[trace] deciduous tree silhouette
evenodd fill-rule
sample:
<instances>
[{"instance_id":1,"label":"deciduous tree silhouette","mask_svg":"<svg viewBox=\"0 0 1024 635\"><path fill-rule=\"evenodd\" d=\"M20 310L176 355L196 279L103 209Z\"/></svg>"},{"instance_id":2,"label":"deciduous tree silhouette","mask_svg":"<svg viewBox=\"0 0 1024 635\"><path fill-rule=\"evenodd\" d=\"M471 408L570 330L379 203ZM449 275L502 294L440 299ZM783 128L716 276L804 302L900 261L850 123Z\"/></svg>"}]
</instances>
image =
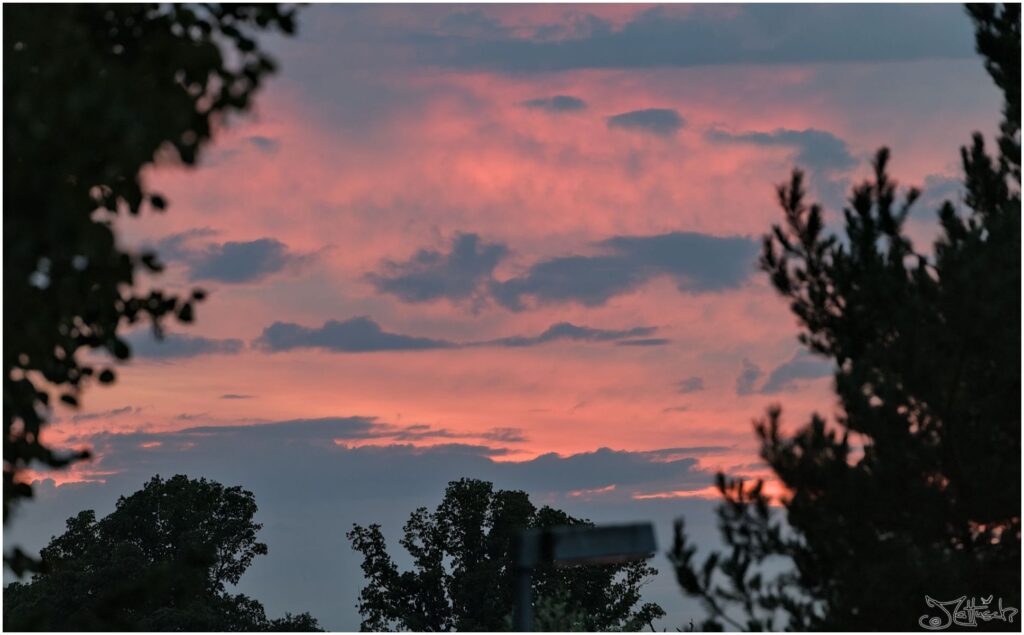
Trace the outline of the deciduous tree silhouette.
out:
<instances>
[{"instance_id":1,"label":"deciduous tree silhouette","mask_svg":"<svg viewBox=\"0 0 1024 635\"><path fill-rule=\"evenodd\" d=\"M207 4L117 4L35 5L4 6L4 312L4 519L10 518L12 501L31 495L31 488L16 477L26 466L61 467L83 454L63 453L43 444L40 433L53 398L76 406L80 389L92 380L110 384L115 377L111 368L97 368L79 353L84 349L103 349L118 359L128 359L131 349L119 335L124 326L148 318L159 334L161 319L168 315L191 322L194 302L203 298L200 290L185 298L136 288L138 270L161 271L155 253L129 254L119 245L111 221L117 214L138 215L143 208L165 209L164 198L146 189L139 173L159 160L193 164L219 121L229 114L246 110L263 78L275 68L271 59L258 47L253 34L274 26L290 34L294 30L293 11L273 5ZM20 557L11 563L19 570L26 562Z\"/></svg>"},{"instance_id":2,"label":"deciduous tree silhouette","mask_svg":"<svg viewBox=\"0 0 1024 635\"><path fill-rule=\"evenodd\" d=\"M521 528L589 524L550 507L535 508L524 491L493 490L492 483L471 479L450 482L441 503L433 513L422 507L411 514L400 543L414 560L414 570L400 572L389 554L379 525L355 526L346 536L363 556L362 568L367 581L358 604L363 630L462 631L511 631L514 575L511 547L514 533ZM534 596L537 600L537 625L539 630L640 630L665 613L657 604L647 603L639 606L641 585L657 572L644 561L629 564L559 568L550 566L538 569L534 576Z\"/></svg>"},{"instance_id":3,"label":"deciduous tree silhouette","mask_svg":"<svg viewBox=\"0 0 1024 635\"><path fill-rule=\"evenodd\" d=\"M76 631L80 630L215 631L319 630L318 622L307 613L268 620L261 603L244 595L231 595L226 587L237 582L256 556L267 554L267 546L255 538L262 525L252 521L257 508L252 492L201 479L195 481L180 475L167 480L154 476L140 491L118 500L115 511L98 522L90 509L68 519L66 533L54 538L41 552L42 569L28 584L14 583L4 589L4 630Z\"/></svg>"},{"instance_id":4,"label":"deciduous tree silhouette","mask_svg":"<svg viewBox=\"0 0 1024 635\"><path fill-rule=\"evenodd\" d=\"M873 179L855 188L844 215L845 238L825 235L821 208L806 204L802 173L778 190L786 221L765 238L761 265L802 324L800 342L836 363L835 386L842 412L833 425L818 416L791 436L782 433L778 406L755 425L763 458L789 493L782 498L785 523L771 510L761 487L718 477L724 501L717 514L727 550L697 562L696 550L679 527L671 555L683 590L702 599L710 615L703 628L826 630L918 630L927 595L940 600L995 596L1020 609L1021 410L1020 111L1020 5L967 7L976 25L978 51L1006 99L997 159L990 158L980 133L962 153L966 209L945 203L939 212L940 232L932 254L917 253L902 228L917 190L901 200L887 170L888 150L877 153ZM764 565L782 558L792 566L774 577Z\"/></svg>"}]
</instances>

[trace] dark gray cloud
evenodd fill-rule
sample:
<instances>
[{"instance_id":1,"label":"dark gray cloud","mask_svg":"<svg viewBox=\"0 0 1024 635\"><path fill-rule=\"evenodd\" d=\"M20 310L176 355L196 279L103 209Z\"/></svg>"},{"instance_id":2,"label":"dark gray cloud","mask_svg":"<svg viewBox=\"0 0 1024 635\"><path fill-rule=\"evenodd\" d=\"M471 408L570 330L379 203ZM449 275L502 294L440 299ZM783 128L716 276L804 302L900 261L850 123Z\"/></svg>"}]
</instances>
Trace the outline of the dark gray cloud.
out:
<instances>
[{"instance_id":1,"label":"dark gray cloud","mask_svg":"<svg viewBox=\"0 0 1024 635\"><path fill-rule=\"evenodd\" d=\"M696 376L692 376L682 380L676 384L677 390L680 394L686 394L700 391L705 388L703 378Z\"/></svg>"},{"instance_id":2,"label":"dark gray cloud","mask_svg":"<svg viewBox=\"0 0 1024 635\"><path fill-rule=\"evenodd\" d=\"M526 462L506 464L506 479L515 483L515 487L531 491L565 492L600 489L611 486L627 491L645 492L662 491L673 483L681 484L684 488L702 486L707 483L706 474L697 471L698 455L723 451L725 448L677 448L645 452L631 452L601 448L595 451L565 456L554 453L545 454Z\"/></svg>"},{"instance_id":3,"label":"dark gray cloud","mask_svg":"<svg viewBox=\"0 0 1024 635\"><path fill-rule=\"evenodd\" d=\"M771 132L747 132L735 134L714 129L707 134L710 140L720 143L743 143L767 147L785 147L792 151L795 165L809 174L809 185L816 199L828 209L838 210L843 208L847 201L847 193L851 184L850 170L857 165L857 159L851 154L845 141L828 132L814 129L799 130L777 129Z\"/></svg>"},{"instance_id":4,"label":"dark gray cloud","mask_svg":"<svg viewBox=\"0 0 1024 635\"><path fill-rule=\"evenodd\" d=\"M463 6L458 6L455 13L447 14L440 22L440 31L463 37L500 37L508 34L508 29L497 19L477 9L470 9Z\"/></svg>"},{"instance_id":5,"label":"dark gray cloud","mask_svg":"<svg viewBox=\"0 0 1024 635\"><path fill-rule=\"evenodd\" d=\"M273 274L302 267L313 259L313 255L293 252L284 243L272 238L262 238L251 241L232 241L221 243L207 241L201 245L193 244L202 239L208 239L216 235L217 231L207 228L200 228L172 235L160 241L155 248L163 260L182 262L187 266L189 279L195 281L207 280L228 283L242 283L259 281Z\"/></svg>"},{"instance_id":6,"label":"dark gray cloud","mask_svg":"<svg viewBox=\"0 0 1024 635\"><path fill-rule=\"evenodd\" d=\"M76 414L71 417L71 421L75 423L86 421L102 419L108 419L136 413L142 409L129 406L123 407L99 412Z\"/></svg>"},{"instance_id":7,"label":"dark gray cloud","mask_svg":"<svg viewBox=\"0 0 1024 635\"><path fill-rule=\"evenodd\" d=\"M504 338L479 343L478 345L492 345L510 347L518 347L533 346L559 340L583 341L590 342L621 341L627 338L640 337L652 334L656 331L656 327L638 327L622 330L613 330L597 329L579 326L566 322L561 322L553 325L537 336L532 337L520 336Z\"/></svg>"},{"instance_id":8,"label":"dark gray cloud","mask_svg":"<svg viewBox=\"0 0 1024 635\"><path fill-rule=\"evenodd\" d=\"M453 242L451 251L447 254L423 249L407 262L386 261L383 272L367 274L367 279L380 291L413 303L444 299L456 302L471 299L475 307L489 298L508 309L517 311L527 308L524 301L528 296L538 303L573 301L589 306L602 305L612 297L630 292L653 278L664 275L672 277L681 291L696 292L714 291L738 287L751 274L757 251L757 242L739 237L716 237L699 233L674 232L649 236L619 236L597 243L598 255L557 257L535 263L521 276L505 280L496 279L492 272L509 251L505 245L483 243L476 234L460 234Z\"/></svg>"},{"instance_id":9,"label":"dark gray cloud","mask_svg":"<svg viewBox=\"0 0 1024 635\"><path fill-rule=\"evenodd\" d=\"M196 251L193 243L204 240L208 242L220 232L205 226L204 228L194 228L167 236L159 241L155 247L161 258L167 261L181 261L186 259Z\"/></svg>"},{"instance_id":10,"label":"dark gray cloud","mask_svg":"<svg viewBox=\"0 0 1024 635\"><path fill-rule=\"evenodd\" d=\"M280 149L280 143L277 139L260 135L254 135L243 138L241 144L230 146L211 148L201 156L201 165L206 168L223 165L233 161L247 151L252 150L267 156L273 156Z\"/></svg>"},{"instance_id":11,"label":"dark gray cloud","mask_svg":"<svg viewBox=\"0 0 1024 635\"><path fill-rule=\"evenodd\" d=\"M171 432L102 433L74 438L70 442L92 446L98 458L90 468L118 479L127 476L141 480L154 473L187 473L211 477L226 483L244 483L255 491L263 511L263 498L275 499L278 509L325 504L324 496L357 506L379 499L404 499L410 496L439 495L447 481L467 476L492 480L500 487L524 490L545 497L567 498L579 490L599 490L615 486L605 495L611 500L629 500L635 494L703 488L710 484L711 474L698 468L698 458L730 449L716 446L666 448L649 451L627 451L605 448L566 456L550 453L525 461L508 460L509 444L525 440L520 429L500 428L473 434L422 425L405 426L380 422L376 418L354 416L305 419L252 424L198 426Z\"/></svg>"},{"instance_id":12,"label":"dark gray cloud","mask_svg":"<svg viewBox=\"0 0 1024 635\"><path fill-rule=\"evenodd\" d=\"M795 389L800 380L815 379L830 376L836 370L833 364L803 349L790 359L771 370L759 388L756 385L765 374L761 368L748 359L743 358L741 371L736 380L736 394L742 396L758 393L763 394L776 394L783 391Z\"/></svg>"},{"instance_id":13,"label":"dark gray cloud","mask_svg":"<svg viewBox=\"0 0 1024 635\"><path fill-rule=\"evenodd\" d=\"M666 7L656 7L643 12L620 28L592 14L566 34L564 25L552 25L526 37L494 28L486 33L411 33L403 40L418 50L419 58L428 63L511 72L543 72L587 68L679 67L726 64L773 64L888 61L972 57L974 53L971 23L957 5L765 5L731 6L727 16L719 7L698 7L684 14ZM561 37L551 37L561 26Z\"/></svg>"},{"instance_id":14,"label":"dark gray cloud","mask_svg":"<svg viewBox=\"0 0 1024 635\"><path fill-rule=\"evenodd\" d=\"M517 336L470 344L475 346L482 345L489 345L509 347L520 347L540 345L556 341L599 342L613 342L619 345L631 345L650 346L666 344L671 340L660 338L647 338L643 337L657 332L657 327L640 326L627 329L600 329L574 325L568 322L561 322L551 326L538 336L527 337Z\"/></svg>"},{"instance_id":15,"label":"dark gray cloud","mask_svg":"<svg viewBox=\"0 0 1024 635\"><path fill-rule=\"evenodd\" d=\"M314 328L305 327L294 323L276 322L265 328L261 336L253 344L259 348L272 352L284 351L302 348L318 348L331 351L344 352L364 352L452 348L456 345L447 341L386 332L375 322L367 317L356 317L345 321L329 320L320 327Z\"/></svg>"},{"instance_id":16,"label":"dark gray cloud","mask_svg":"<svg viewBox=\"0 0 1024 635\"><path fill-rule=\"evenodd\" d=\"M531 99L521 102L522 106L529 109L539 110L551 113L576 112L581 111L586 109L586 102L579 98L566 95L555 95L555 96Z\"/></svg>"},{"instance_id":17,"label":"dark gray cloud","mask_svg":"<svg viewBox=\"0 0 1024 635\"><path fill-rule=\"evenodd\" d=\"M352 493L354 501L389 493L390 484L343 483L341 477L354 470L345 463L380 460L399 476L406 461L424 457L431 462L455 455L466 457L482 475L501 482L505 486L535 492L566 494L578 489L598 489L611 485L639 492L705 487L710 475L697 469L697 457L722 452L729 448L716 446L666 448L649 451L625 451L606 448L565 456L550 452L530 460L493 462L489 457L508 455L509 448L488 442L517 443L523 440L522 431L514 428L497 428L477 434L459 433L422 424L400 425L383 422L374 417L351 416L293 420L249 424L197 426L171 432L102 433L74 438L72 442L93 444L99 458L96 470L115 472L138 469L161 470L164 463L221 461L227 466L262 475L259 480L266 480L279 462L288 461L294 470L312 472L310 482L331 483ZM249 464L253 455L262 457L275 451L283 454L261 470ZM406 442L436 441L441 443L414 446ZM457 474L463 467L452 466L444 471ZM385 441L365 446L362 441Z\"/></svg>"},{"instance_id":18,"label":"dark gray cloud","mask_svg":"<svg viewBox=\"0 0 1024 635\"><path fill-rule=\"evenodd\" d=\"M255 397L253 395L233 393L228 393L220 396L220 399L229 400L238 400L251 399Z\"/></svg>"},{"instance_id":19,"label":"dark gray cloud","mask_svg":"<svg viewBox=\"0 0 1024 635\"><path fill-rule=\"evenodd\" d=\"M528 440L521 428L511 427L498 427L479 435L482 439L504 443L515 443L524 442Z\"/></svg>"},{"instance_id":20,"label":"dark gray cloud","mask_svg":"<svg viewBox=\"0 0 1024 635\"><path fill-rule=\"evenodd\" d=\"M513 348L535 346L557 341L602 342L620 342L641 341L648 345L655 345L649 341L630 339L650 335L656 331L656 327L639 327L617 330L591 328L564 322L553 325L537 336L515 336L484 341L458 342L385 332L379 324L364 316L343 321L329 320L318 328L305 327L294 323L277 322L265 328L261 336L252 343L255 347L271 352L285 351L301 348L316 348L340 352L352 352L407 351L496 346ZM668 341L656 340L659 345Z\"/></svg>"},{"instance_id":21,"label":"dark gray cloud","mask_svg":"<svg viewBox=\"0 0 1024 635\"><path fill-rule=\"evenodd\" d=\"M742 362L742 369L736 380L736 394L742 396L748 395L753 393L755 384L762 375L763 371L748 359L744 358Z\"/></svg>"},{"instance_id":22,"label":"dark gray cloud","mask_svg":"<svg viewBox=\"0 0 1024 635\"><path fill-rule=\"evenodd\" d=\"M272 238L263 238L252 241L242 242L234 241L212 245L190 262L190 278L197 281L206 280L233 283L250 282L263 279L271 274L280 272L291 266L305 262L309 256L293 254L284 243Z\"/></svg>"},{"instance_id":23,"label":"dark gray cloud","mask_svg":"<svg viewBox=\"0 0 1024 635\"><path fill-rule=\"evenodd\" d=\"M536 263L522 276L492 283L492 295L499 304L511 310L522 310L526 308L524 301L529 296L539 303L574 301L587 306L600 306L615 296L629 293L655 277L670 276L682 292L702 292L723 290L739 287L752 273L758 246L754 240L734 237L721 238L697 233L675 232L651 236L620 236L598 243L603 254L592 256L564 256Z\"/></svg>"},{"instance_id":24,"label":"dark gray cloud","mask_svg":"<svg viewBox=\"0 0 1024 635\"><path fill-rule=\"evenodd\" d=\"M671 340L664 338L641 338L643 339L625 340L616 342L617 347L618 346L649 347L661 346L669 344Z\"/></svg>"},{"instance_id":25,"label":"dark gray cloud","mask_svg":"<svg viewBox=\"0 0 1024 635\"><path fill-rule=\"evenodd\" d=\"M140 358L165 359L187 358L211 354L237 354L243 350L244 344L242 340L233 338L219 339L175 333L165 333L162 339L157 340L150 330L138 330L131 333L125 338L130 345L133 357Z\"/></svg>"},{"instance_id":26,"label":"dark gray cloud","mask_svg":"<svg viewBox=\"0 0 1024 635\"><path fill-rule=\"evenodd\" d=\"M275 139L265 136L255 135L246 138L246 140L253 146L262 152L268 154L274 154L280 148L280 143Z\"/></svg>"},{"instance_id":27,"label":"dark gray cloud","mask_svg":"<svg viewBox=\"0 0 1024 635\"><path fill-rule=\"evenodd\" d=\"M941 207L945 201L949 201L956 207L962 206L965 193L964 185L961 177L933 174L926 177L923 183L919 185L921 195L912 208L912 218L934 223L936 213Z\"/></svg>"},{"instance_id":28,"label":"dark gray cloud","mask_svg":"<svg viewBox=\"0 0 1024 635\"><path fill-rule=\"evenodd\" d=\"M612 116L607 119L607 126L611 129L620 129L653 134L659 136L671 136L685 125L685 121L674 109L653 108L627 112Z\"/></svg>"},{"instance_id":29,"label":"dark gray cloud","mask_svg":"<svg viewBox=\"0 0 1024 635\"><path fill-rule=\"evenodd\" d=\"M796 151L795 159L802 167L818 171L829 170L846 170L856 166L857 162L850 152L845 141L828 132L814 129L799 130L777 129L771 132L747 132L734 134L719 130L713 130L708 133L708 138L719 143L744 143L762 146L778 146L791 148Z\"/></svg>"},{"instance_id":30,"label":"dark gray cloud","mask_svg":"<svg viewBox=\"0 0 1024 635\"><path fill-rule=\"evenodd\" d=\"M806 350L801 350L791 359L775 368L769 373L768 377L759 392L766 394L772 394L795 388L797 380L806 379L815 379L832 375L835 369L834 364Z\"/></svg>"},{"instance_id":31,"label":"dark gray cloud","mask_svg":"<svg viewBox=\"0 0 1024 635\"><path fill-rule=\"evenodd\" d=\"M509 427L498 427L479 433L456 432L445 428L438 428L424 424L415 424L402 426L383 423L376 423L371 432L370 438L384 438L397 442L405 442L443 439L447 440L456 439L474 439L481 442L495 442L505 444L514 444L524 442L528 440L521 428ZM476 451L474 449L486 448L488 455L507 454L507 449L500 447L491 447L485 444L479 444L454 443L448 442L449 447L459 446L464 450Z\"/></svg>"},{"instance_id":32,"label":"dark gray cloud","mask_svg":"<svg viewBox=\"0 0 1024 635\"><path fill-rule=\"evenodd\" d=\"M583 4L557 13L548 23L501 25L486 7L472 10L456 5L403 6L400 20L386 7L320 4L307 7L301 39L273 38L268 45L289 71L288 81L330 125L370 144L397 119L420 117L433 99L458 100L467 108L481 108L478 94L441 83L395 82L392 75L425 66L521 73L593 68L647 68L709 65L814 64L818 78L786 89L817 98L823 82L830 86L839 81L847 92L856 82L833 80L843 73L821 66L832 62L890 61L955 58L976 61L972 25L960 6L931 4L769 5L658 7L641 12L623 26L595 16ZM977 63L968 74L955 69L957 84L969 79L979 90L987 90L992 82ZM926 81L912 91L889 91L890 100L905 100L911 110L921 104L905 96L932 85ZM848 103L873 101L870 91L860 90ZM685 92L701 92L704 88L697 79L681 89ZM357 64L337 64L338 59L358 60ZM324 55L309 55L311 47ZM939 100L951 109L952 100ZM447 16L464 14L449 22ZM573 92L567 87L552 90Z\"/></svg>"},{"instance_id":33,"label":"dark gray cloud","mask_svg":"<svg viewBox=\"0 0 1024 635\"><path fill-rule=\"evenodd\" d=\"M385 261L382 272L369 273L365 276L379 292L392 294L407 302L425 302L443 298L456 301L469 299L479 295L483 285L491 276L496 266L507 253L507 248L502 244L482 242L476 233L458 234L453 240L450 250L447 254L431 250L420 250L410 260L402 262Z\"/></svg>"},{"instance_id":34,"label":"dark gray cloud","mask_svg":"<svg viewBox=\"0 0 1024 635\"><path fill-rule=\"evenodd\" d=\"M188 421L209 420L209 414L205 413L181 413L175 416L174 419L180 421Z\"/></svg>"},{"instance_id":35,"label":"dark gray cloud","mask_svg":"<svg viewBox=\"0 0 1024 635\"><path fill-rule=\"evenodd\" d=\"M71 443L95 443L100 447L112 442L119 448L146 443L159 443L161 447L184 450L194 447L197 438L210 443L241 443L250 438L270 442L287 442L317 445L374 440L382 440L399 444L417 441L443 441L448 445L464 450L468 448L482 448L489 454L504 454L507 449L502 447L492 447L490 443L515 444L527 441L522 429L513 427L497 427L477 433L459 432L424 424L393 424L380 421L377 417L348 416L247 423L223 423L191 426L171 433L137 432L120 434L102 433L69 437ZM182 421L211 421L207 414L179 414L174 419ZM474 443L462 443L461 440L474 440Z\"/></svg>"}]
</instances>

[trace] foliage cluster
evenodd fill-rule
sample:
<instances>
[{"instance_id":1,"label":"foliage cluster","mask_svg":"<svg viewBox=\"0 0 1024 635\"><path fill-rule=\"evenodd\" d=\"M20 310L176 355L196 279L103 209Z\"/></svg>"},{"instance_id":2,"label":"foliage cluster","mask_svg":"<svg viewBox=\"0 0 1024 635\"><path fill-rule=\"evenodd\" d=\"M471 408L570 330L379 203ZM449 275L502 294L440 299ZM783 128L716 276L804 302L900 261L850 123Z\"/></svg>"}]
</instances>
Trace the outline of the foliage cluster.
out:
<instances>
[{"instance_id":1,"label":"foliage cluster","mask_svg":"<svg viewBox=\"0 0 1024 635\"><path fill-rule=\"evenodd\" d=\"M462 631L510 631L514 598L513 537L519 529L591 524L549 507L535 508L524 491L495 490L490 482L471 479L450 482L439 506L432 512L422 507L410 514L400 543L414 562L412 570L400 572L389 553L379 525L356 526L346 535L363 558L362 570L367 581L358 604L363 630ZM534 573L533 586L537 630L634 631L644 628L666 613L654 603L639 605L641 587L657 571L644 561L615 565L566 567L542 566Z\"/></svg>"},{"instance_id":2,"label":"foliage cluster","mask_svg":"<svg viewBox=\"0 0 1024 635\"><path fill-rule=\"evenodd\" d=\"M122 361L132 352L123 336L125 327L147 319L158 333L166 315L189 323L202 290L180 297L158 290L138 291L139 272L159 272L163 267L154 253L131 253L119 245L111 221L119 214L137 215L147 207L158 211L166 208L165 198L146 189L141 173L159 160L192 165L224 117L249 109L253 95L275 63L257 45L255 34L270 28L294 32L294 9L268 4L137 4L18 4L3 6L4 90L3 292L5 301L3 354L4 516L8 520L14 500L31 496L31 487L17 477L26 467L58 468L88 453L60 452L44 444L41 433L53 400L77 406L80 389L89 382L113 383L116 374L81 352L99 349ZM8 562L19 572L28 563L22 556Z\"/></svg>"},{"instance_id":3,"label":"foliage cluster","mask_svg":"<svg viewBox=\"0 0 1024 635\"><path fill-rule=\"evenodd\" d=\"M262 525L253 521L257 509L253 494L239 487L227 487L204 479L192 480L181 475L165 480L156 475L138 492L118 500L114 512L99 520L91 509L68 519L66 531L41 550L41 568L28 583L13 582L4 589L3 629L39 631L124 630L161 631L320 631L317 621L307 613L268 620L261 603L245 595L228 593L227 586L236 584L256 556L267 554L267 546L255 538Z\"/></svg>"}]
</instances>

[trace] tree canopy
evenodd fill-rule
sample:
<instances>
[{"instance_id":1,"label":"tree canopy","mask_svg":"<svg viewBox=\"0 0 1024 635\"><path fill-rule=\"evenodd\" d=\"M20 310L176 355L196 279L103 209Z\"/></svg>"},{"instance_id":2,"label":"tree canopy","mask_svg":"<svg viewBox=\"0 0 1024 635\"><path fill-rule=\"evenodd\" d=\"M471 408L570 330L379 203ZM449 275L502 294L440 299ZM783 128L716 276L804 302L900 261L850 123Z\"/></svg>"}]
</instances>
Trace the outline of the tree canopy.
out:
<instances>
[{"instance_id":1,"label":"tree canopy","mask_svg":"<svg viewBox=\"0 0 1024 635\"><path fill-rule=\"evenodd\" d=\"M358 604L363 630L462 631L511 631L514 581L512 539L518 529L591 524L549 507L535 508L524 491L495 490L491 483L471 478L450 482L439 506L432 512L420 507L408 517L400 543L415 563L412 570L400 571L391 557L379 525L356 526L346 535L363 559L362 568L367 581ZM533 581L537 630L589 631L640 630L665 613L656 603L639 604L641 585L658 572L643 561L626 564L556 568L551 565L537 569Z\"/></svg>"},{"instance_id":2,"label":"tree canopy","mask_svg":"<svg viewBox=\"0 0 1024 635\"><path fill-rule=\"evenodd\" d=\"M319 630L318 622L307 613L268 620L261 603L244 595L231 595L226 586L236 584L256 556L267 554L267 546L256 539L261 526L253 520L257 507L252 493L239 487L229 487L204 479L192 480L180 475L166 480L155 475L139 492L118 499L115 511L99 520L91 509L67 520L67 530L41 550L41 568L28 583L13 583L4 589L4 630L76 631L80 630L217 631Z\"/></svg>"},{"instance_id":3,"label":"tree canopy","mask_svg":"<svg viewBox=\"0 0 1024 635\"><path fill-rule=\"evenodd\" d=\"M824 630L917 630L922 615L930 612L925 595L943 601L964 597L1000 597L1006 606L1020 607L1021 342L1020 177L1020 5L971 5L979 52L1005 99L997 157L991 157L980 133L961 152L965 194L962 207L946 201L939 211L939 235L930 253L916 251L903 227L919 191L911 189L902 197L888 172L889 150L878 151L871 180L855 187L843 215L845 236L826 235L822 208L807 204L802 172L777 190L785 221L765 237L761 265L801 323L800 342L836 364L835 387L841 411L833 424L818 416L790 436L781 430L781 408L775 406L755 425L763 457L787 492L782 498L783 518L772 512L760 482L752 485L718 476L724 500L718 512L726 552L713 552L701 562L680 526L671 555L683 590L702 599L709 615L704 628ZM771 576L773 559L791 564L782 574Z\"/></svg>"},{"instance_id":4,"label":"tree canopy","mask_svg":"<svg viewBox=\"0 0 1024 635\"><path fill-rule=\"evenodd\" d=\"M214 4L25 4L3 6L4 88L4 324L4 517L9 519L13 500L31 495L31 488L16 477L28 465L54 469L86 454L56 451L44 444L40 433L53 399L77 406L80 389L91 381L114 382L113 369L97 367L80 352L98 348L123 361L131 355L123 336L124 327L147 319L158 332L163 318L170 315L186 323L193 319L193 303L204 296L200 289L185 297L137 289L139 271L158 272L162 267L154 253L131 253L119 245L111 220L118 214L138 215L143 209L163 210L166 199L148 190L140 175L145 167L161 161L192 165L227 114L245 111L264 77L275 69L272 59L256 45L255 33L273 28L292 34L295 11L274 5ZM16 571L25 562L14 560Z\"/></svg>"}]
</instances>

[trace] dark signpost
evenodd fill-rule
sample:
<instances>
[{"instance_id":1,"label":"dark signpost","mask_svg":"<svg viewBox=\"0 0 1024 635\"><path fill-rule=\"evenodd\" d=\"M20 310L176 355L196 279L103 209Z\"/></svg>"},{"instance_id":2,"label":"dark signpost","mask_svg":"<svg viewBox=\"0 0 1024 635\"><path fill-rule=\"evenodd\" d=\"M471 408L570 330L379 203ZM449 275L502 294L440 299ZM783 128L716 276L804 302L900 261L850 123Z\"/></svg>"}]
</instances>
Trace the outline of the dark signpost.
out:
<instances>
[{"instance_id":1,"label":"dark signpost","mask_svg":"<svg viewBox=\"0 0 1024 635\"><path fill-rule=\"evenodd\" d=\"M650 523L637 523L625 525L595 526L568 526L523 530L517 536L515 545L516 589L516 604L514 618L514 630L521 632L531 631L533 619L532 594L532 575L535 568L542 564L553 564L561 566L612 564L650 558L657 550L653 527Z\"/></svg>"}]
</instances>

